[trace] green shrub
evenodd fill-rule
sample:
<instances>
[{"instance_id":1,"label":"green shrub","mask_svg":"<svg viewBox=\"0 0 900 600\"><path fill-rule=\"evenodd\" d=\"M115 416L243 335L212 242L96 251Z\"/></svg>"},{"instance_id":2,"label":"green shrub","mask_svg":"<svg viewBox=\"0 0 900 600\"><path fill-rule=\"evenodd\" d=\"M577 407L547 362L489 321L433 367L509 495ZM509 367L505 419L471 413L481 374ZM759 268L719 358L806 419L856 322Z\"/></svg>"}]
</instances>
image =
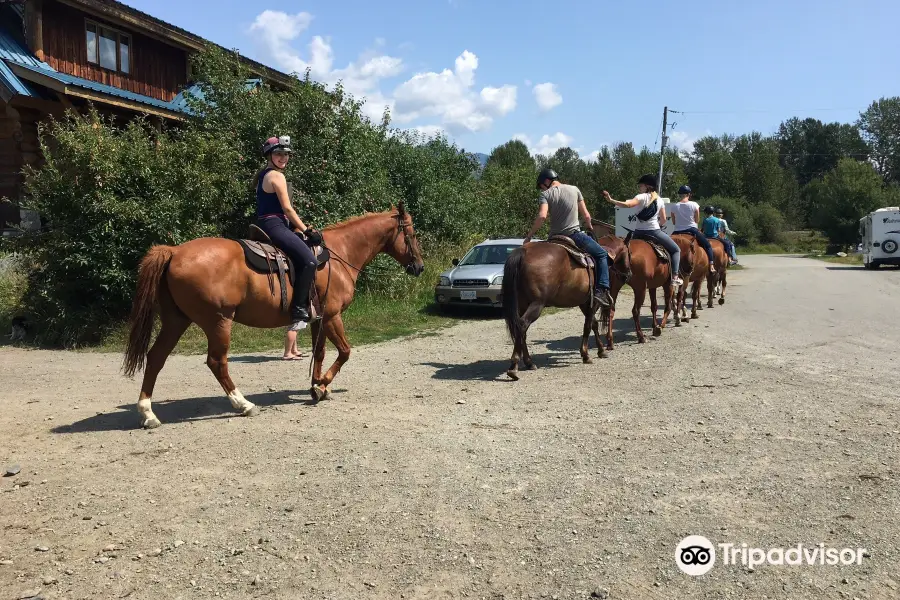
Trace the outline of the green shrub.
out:
<instances>
[{"instance_id":1,"label":"green shrub","mask_svg":"<svg viewBox=\"0 0 900 600\"><path fill-rule=\"evenodd\" d=\"M749 207L750 212L755 228L758 233L760 242L764 244L775 244L781 242L781 234L784 229L784 217L778 209L770 205L761 204L759 205L753 205Z\"/></svg>"},{"instance_id":2,"label":"green shrub","mask_svg":"<svg viewBox=\"0 0 900 600\"><path fill-rule=\"evenodd\" d=\"M736 235L728 237L738 245L748 245L757 243L759 239L759 233L752 215L747 203L740 199L730 198L719 196L703 199L702 206L711 205L723 209L725 218L731 230L735 231Z\"/></svg>"}]
</instances>

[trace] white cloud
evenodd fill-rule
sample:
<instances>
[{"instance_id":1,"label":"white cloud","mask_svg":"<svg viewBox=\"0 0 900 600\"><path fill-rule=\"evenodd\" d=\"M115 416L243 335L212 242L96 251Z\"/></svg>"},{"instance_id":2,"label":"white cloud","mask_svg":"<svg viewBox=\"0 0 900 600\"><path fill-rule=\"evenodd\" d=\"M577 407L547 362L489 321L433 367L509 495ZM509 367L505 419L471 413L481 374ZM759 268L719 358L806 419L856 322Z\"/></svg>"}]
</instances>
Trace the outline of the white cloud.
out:
<instances>
[{"instance_id":1,"label":"white cloud","mask_svg":"<svg viewBox=\"0 0 900 600\"><path fill-rule=\"evenodd\" d=\"M697 139L686 132L680 131L673 131L669 138L672 147L685 152L689 153L693 152L694 145Z\"/></svg>"},{"instance_id":2,"label":"white cloud","mask_svg":"<svg viewBox=\"0 0 900 600\"><path fill-rule=\"evenodd\" d=\"M328 85L334 85L340 81L346 91L361 99L365 97L368 101L363 108L364 114L379 122L386 106L391 107L393 103L381 93L378 87L381 80L397 76L404 70L402 59L370 51L361 55L358 60L338 69L334 68L334 54L328 37L314 36L308 44L308 58L303 58L291 44L308 28L313 18L309 13L302 12L292 15L279 11L266 10L259 14L249 30L259 35L267 52L279 68L302 75L308 68L313 78ZM378 37L375 41L376 48L384 45L384 40Z\"/></svg>"},{"instance_id":3,"label":"white cloud","mask_svg":"<svg viewBox=\"0 0 900 600\"><path fill-rule=\"evenodd\" d=\"M422 121L439 121L438 125L422 125L426 128L439 126L445 131L461 133L482 131L489 128L496 118L503 117L515 110L517 103L517 89L516 85L487 86L479 89L475 87L475 78L480 59L467 49L456 58L452 70L418 73L399 85L389 95L382 91L383 84L404 72L403 59L386 54L384 38L375 38L373 48L342 68L336 68L330 38L315 34L308 42L306 52L302 53L292 45L310 26L314 17L305 11L292 15L281 11L265 10L257 16L249 30L262 42L264 51L278 68L303 75L308 69L312 78L329 86L341 82L345 91L360 99L366 99L362 112L375 122L380 121L386 106L390 109L393 121L399 124L412 125Z\"/></svg>"},{"instance_id":4,"label":"white cloud","mask_svg":"<svg viewBox=\"0 0 900 600\"><path fill-rule=\"evenodd\" d=\"M526 144L533 155L550 155L560 148L565 147L570 147L575 138L561 132L557 132L553 134L546 134L541 137L536 144L533 144L529 136L525 134L515 134L512 139L521 141Z\"/></svg>"},{"instance_id":5,"label":"white cloud","mask_svg":"<svg viewBox=\"0 0 900 600\"><path fill-rule=\"evenodd\" d=\"M517 100L517 87L510 84L499 87L485 87L478 93L474 92L475 73L480 62L475 54L467 50L455 59L454 70L445 69L440 72L418 73L394 90L395 107L394 118L401 123L407 123L423 118L439 118L449 131L481 131L490 127L495 117L505 116L515 109Z\"/></svg>"},{"instance_id":6,"label":"white cloud","mask_svg":"<svg viewBox=\"0 0 900 600\"><path fill-rule=\"evenodd\" d=\"M411 129L420 135L428 139L442 135L446 136L446 131L443 127L436 125L426 125L422 126L417 126Z\"/></svg>"},{"instance_id":7,"label":"white cloud","mask_svg":"<svg viewBox=\"0 0 900 600\"><path fill-rule=\"evenodd\" d=\"M561 104L563 100L562 96L558 93L556 83L544 83L536 84L532 89L533 94L538 105L541 111L546 112Z\"/></svg>"},{"instance_id":8,"label":"white cloud","mask_svg":"<svg viewBox=\"0 0 900 600\"><path fill-rule=\"evenodd\" d=\"M581 158L586 162L592 163L597 162L600 152L598 149L586 155L581 155Z\"/></svg>"}]
</instances>

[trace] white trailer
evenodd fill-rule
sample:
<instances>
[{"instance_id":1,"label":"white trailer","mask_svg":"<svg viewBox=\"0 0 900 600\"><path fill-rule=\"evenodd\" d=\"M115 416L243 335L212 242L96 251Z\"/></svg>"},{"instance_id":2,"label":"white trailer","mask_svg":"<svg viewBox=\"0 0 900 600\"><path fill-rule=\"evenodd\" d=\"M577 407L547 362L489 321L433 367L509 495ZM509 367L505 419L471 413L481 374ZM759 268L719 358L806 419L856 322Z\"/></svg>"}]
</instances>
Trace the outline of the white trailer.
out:
<instances>
[{"instance_id":1,"label":"white trailer","mask_svg":"<svg viewBox=\"0 0 900 600\"><path fill-rule=\"evenodd\" d=\"M900 265L900 207L887 207L876 210L860 220L859 232L861 237L864 267L874 269L883 264Z\"/></svg>"},{"instance_id":2,"label":"white trailer","mask_svg":"<svg viewBox=\"0 0 900 600\"><path fill-rule=\"evenodd\" d=\"M615 235L619 237L624 238L628 232L626 229L630 230L634 230L637 223L637 213L641 211L641 207L634 207L630 208L615 208ZM666 207L667 220L665 225L661 225L662 230L671 235L674 230L668 208L670 202L670 198L658 198L663 202Z\"/></svg>"}]
</instances>

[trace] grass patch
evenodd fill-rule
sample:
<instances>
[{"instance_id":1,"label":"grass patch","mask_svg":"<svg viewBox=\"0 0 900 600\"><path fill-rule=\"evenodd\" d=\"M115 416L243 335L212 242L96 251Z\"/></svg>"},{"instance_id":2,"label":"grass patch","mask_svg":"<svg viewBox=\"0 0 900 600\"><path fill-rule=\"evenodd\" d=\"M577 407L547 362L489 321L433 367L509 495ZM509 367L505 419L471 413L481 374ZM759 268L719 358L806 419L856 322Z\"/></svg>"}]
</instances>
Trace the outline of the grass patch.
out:
<instances>
[{"instance_id":1,"label":"grass patch","mask_svg":"<svg viewBox=\"0 0 900 600\"><path fill-rule=\"evenodd\" d=\"M786 231L781 233L777 243L755 244L744 246L738 246L739 254L810 254L818 252L824 253L828 244L827 240L821 232L815 231Z\"/></svg>"}]
</instances>

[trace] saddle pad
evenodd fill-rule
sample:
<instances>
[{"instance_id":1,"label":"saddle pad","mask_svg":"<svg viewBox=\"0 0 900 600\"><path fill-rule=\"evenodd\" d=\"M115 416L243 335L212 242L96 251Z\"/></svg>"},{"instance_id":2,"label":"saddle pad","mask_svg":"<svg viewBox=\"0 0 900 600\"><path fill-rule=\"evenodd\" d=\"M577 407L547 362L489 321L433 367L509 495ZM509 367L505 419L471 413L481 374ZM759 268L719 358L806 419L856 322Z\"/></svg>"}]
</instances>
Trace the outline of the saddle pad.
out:
<instances>
[{"instance_id":1,"label":"saddle pad","mask_svg":"<svg viewBox=\"0 0 900 600\"><path fill-rule=\"evenodd\" d=\"M650 245L655 252L658 258L663 262L668 263L670 259L668 253L665 248L658 243L655 239L651 238L640 237L636 237L633 239L638 239L645 242Z\"/></svg>"},{"instance_id":2,"label":"saddle pad","mask_svg":"<svg viewBox=\"0 0 900 600\"><path fill-rule=\"evenodd\" d=\"M572 260L578 265L585 268L592 268L594 264L593 258L579 249L569 237L565 236L552 236L545 242L559 246L566 250Z\"/></svg>"}]
</instances>

